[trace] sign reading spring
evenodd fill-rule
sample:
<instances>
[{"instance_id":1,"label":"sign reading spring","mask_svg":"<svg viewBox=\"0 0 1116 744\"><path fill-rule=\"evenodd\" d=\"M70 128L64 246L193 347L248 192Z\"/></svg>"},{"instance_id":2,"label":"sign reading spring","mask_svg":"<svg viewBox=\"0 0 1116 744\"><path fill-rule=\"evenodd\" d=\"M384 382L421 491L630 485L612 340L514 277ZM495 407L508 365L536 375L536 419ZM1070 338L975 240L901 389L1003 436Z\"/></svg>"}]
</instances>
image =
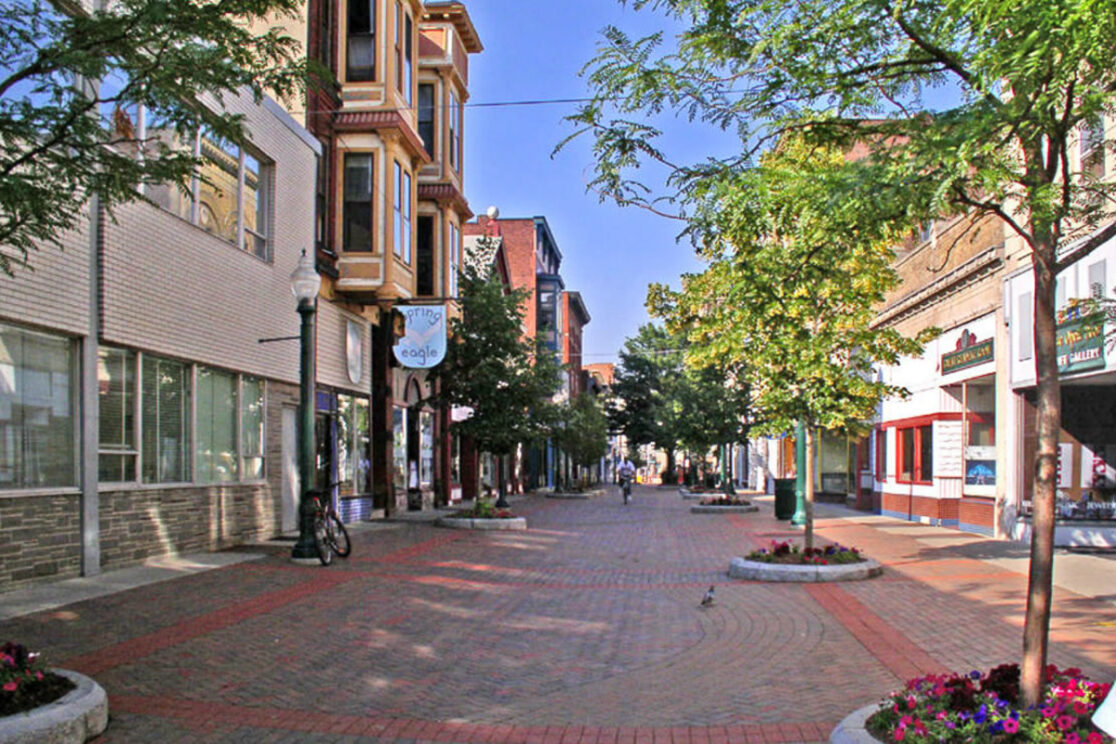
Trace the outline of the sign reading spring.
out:
<instances>
[{"instance_id":1,"label":"sign reading spring","mask_svg":"<svg viewBox=\"0 0 1116 744\"><path fill-rule=\"evenodd\" d=\"M444 357L446 349L446 307L441 305L422 305L399 308L405 320L405 332L393 348L393 352L399 363L408 368L429 369L441 362Z\"/></svg>"}]
</instances>

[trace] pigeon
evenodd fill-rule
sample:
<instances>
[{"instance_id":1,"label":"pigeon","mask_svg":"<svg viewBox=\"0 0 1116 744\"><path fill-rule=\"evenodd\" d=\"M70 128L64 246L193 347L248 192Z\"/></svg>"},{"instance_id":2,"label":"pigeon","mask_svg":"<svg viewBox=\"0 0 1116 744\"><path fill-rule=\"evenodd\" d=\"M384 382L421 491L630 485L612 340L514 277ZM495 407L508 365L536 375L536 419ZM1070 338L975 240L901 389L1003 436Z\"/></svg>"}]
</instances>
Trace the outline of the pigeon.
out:
<instances>
[{"instance_id":1,"label":"pigeon","mask_svg":"<svg viewBox=\"0 0 1116 744\"><path fill-rule=\"evenodd\" d=\"M714 587L710 586L706 593L704 595L700 602L700 606L704 608L711 607L714 603Z\"/></svg>"}]
</instances>

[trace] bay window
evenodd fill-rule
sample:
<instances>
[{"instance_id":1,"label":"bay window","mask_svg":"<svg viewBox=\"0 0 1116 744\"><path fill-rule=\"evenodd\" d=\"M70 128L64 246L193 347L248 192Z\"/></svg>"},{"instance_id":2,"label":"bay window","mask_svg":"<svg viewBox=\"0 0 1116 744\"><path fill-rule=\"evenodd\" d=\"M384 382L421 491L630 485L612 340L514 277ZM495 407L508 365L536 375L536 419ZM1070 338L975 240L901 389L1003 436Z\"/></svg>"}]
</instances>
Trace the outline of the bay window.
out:
<instances>
[{"instance_id":1,"label":"bay window","mask_svg":"<svg viewBox=\"0 0 1116 744\"><path fill-rule=\"evenodd\" d=\"M343 199L343 228L342 249L347 252L371 252L373 247L373 216L372 203L373 181L373 156L369 154L346 154L344 158Z\"/></svg>"},{"instance_id":2,"label":"bay window","mask_svg":"<svg viewBox=\"0 0 1116 744\"><path fill-rule=\"evenodd\" d=\"M350 81L370 81L375 79L375 37L376 15L375 10L376 0L349 0L347 10L346 79Z\"/></svg>"},{"instance_id":3,"label":"bay window","mask_svg":"<svg viewBox=\"0 0 1116 744\"><path fill-rule=\"evenodd\" d=\"M394 253L407 264L411 264L411 176L398 161L394 161L395 188L393 204L394 226Z\"/></svg>"},{"instance_id":4,"label":"bay window","mask_svg":"<svg viewBox=\"0 0 1116 744\"><path fill-rule=\"evenodd\" d=\"M461 237L460 230L457 225L451 222L450 224L448 274L448 293L450 297L456 297L458 293L459 274L461 250Z\"/></svg>"},{"instance_id":5,"label":"bay window","mask_svg":"<svg viewBox=\"0 0 1116 744\"><path fill-rule=\"evenodd\" d=\"M435 131L435 86L431 83L420 83L418 87L418 133L423 141L425 151L433 160L436 151L435 142L436 138Z\"/></svg>"}]
</instances>

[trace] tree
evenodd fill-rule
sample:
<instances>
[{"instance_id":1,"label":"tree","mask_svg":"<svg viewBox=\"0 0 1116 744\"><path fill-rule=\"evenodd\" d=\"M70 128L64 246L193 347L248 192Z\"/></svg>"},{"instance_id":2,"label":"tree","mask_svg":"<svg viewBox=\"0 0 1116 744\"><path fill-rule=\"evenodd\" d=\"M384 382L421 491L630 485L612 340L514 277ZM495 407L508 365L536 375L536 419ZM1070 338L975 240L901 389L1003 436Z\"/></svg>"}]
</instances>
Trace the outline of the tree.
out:
<instances>
[{"instance_id":1,"label":"tree","mask_svg":"<svg viewBox=\"0 0 1116 744\"><path fill-rule=\"evenodd\" d=\"M1022 667L1022 704L1038 703L1047 652L1052 582L1055 486L1061 406L1055 342L1055 279L1058 273L1116 235L1116 221L1109 221L1114 188L1076 167L1069 153L1080 132L1116 102L1116 18L1107 4L1085 0L1000 2L996 0L928 0L916 3L861 0L636 0L632 4L662 9L687 25L675 48L662 50L662 34L633 40L614 27L606 30L604 47L587 68L595 96L571 119L594 138L598 167L591 187L621 203L656 207L654 194L626 174L647 159L665 163L684 212L703 183L752 166L752 155L793 127L818 143L862 143L880 169L881 185L916 218L963 213L995 217L1028 247L1035 278L1034 326L1038 408L1033 527ZM657 145L658 130L637 118L668 109L740 134L741 155L692 165L674 165ZM922 101L926 90L949 84L961 102L937 112Z\"/></svg>"},{"instance_id":2,"label":"tree","mask_svg":"<svg viewBox=\"0 0 1116 744\"><path fill-rule=\"evenodd\" d=\"M502 457L511 454L519 444L546 440L556 421L556 407L552 400L560 385L560 367L553 354L538 341L522 336L525 290L506 292L499 279L466 269L460 278L461 315L450 321L450 340L443 363L434 368L432 376L437 380L435 400L446 406L460 406L472 409L470 417L450 425L455 433L473 438L480 450ZM499 483L500 505L507 505L503 464L501 459Z\"/></svg>"},{"instance_id":3,"label":"tree","mask_svg":"<svg viewBox=\"0 0 1116 744\"><path fill-rule=\"evenodd\" d=\"M915 339L904 338L892 328L872 328L873 309L899 280L891 267L894 242L908 224L888 213L888 204L874 198L872 166L847 161L840 150L814 148L798 136L788 134L777 151L765 155L760 166L721 183L708 196L711 221L703 249L711 264L703 274L685 276L681 293L653 285L651 306L690 338L689 357L697 364L734 364L747 385L758 420L755 430L771 434L789 433L798 421L804 423L806 451L805 547L813 548L815 430L852 430L872 418L882 399L907 393L873 378L873 366L897 363L902 355L919 354L932 329ZM715 408L707 395L697 406L698 411Z\"/></svg>"},{"instance_id":4,"label":"tree","mask_svg":"<svg viewBox=\"0 0 1116 744\"><path fill-rule=\"evenodd\" d=\"M31 269L31 254L45 244L61 245L61 234L80 225L92 196L107 210L141 198L141 184L175 184L184 189L198 166L191 143L199 127L224 140L243 141L242 117L220 110L223 97L246 89L259 100L265 90L286 98L301 90L306 78L306 63L296 58L300 44L278 28L255 31L269 20L299 13L303 4L297 0L116 0L89 14L78 10L79 4L30 0L11 0L0 7L0 178L0 270L11 277L17 269ZM145 119L142 127L136 114L142 105Z\"/></svg>"},{"instance_id":5,"label":"tree","mask_svg":"<svg viewBox=\"0 0 1116 744\"><path fill-rule=\"evenodd\" d=\"M720 359L714 364L687 368L671 388L679 413L679 441L689 451L700 456L703 463L712 449L740 441L747 437L751 426L750 415L750 390L742 371L741 357L732 360L733 368L730 374L726 360ZM731 478L724 477L721 484L726 493L732 493ZM689 358L695 359L700 355L697 349L687 345ZM721 463L723 476L726 464L724 452L717 455Z\"/></svg>"},{"instance_id":6,"label":"tree","mask_svg":"<svg viewBox=\"0 0 1116 744\"><path fill-rule=\"evenodd\" d=\"M598 462L608 451L608 420L600 404L593 395L583 393L562 405L561 426L554 428L555 442L576 466L589 467Z\"/></svg>"},{"instance_id":7,"label":"tree","mask_svg":"<svg viewBox=\"0 0 1116 744\"><path fill-rule=\"evenodd\" d=\"M686 342L684 336L674 335L654 324L645 324L638 329L636 336L625 340L611 390L614 402L609 411L609 420L613 430L623 432L631 447L652 443L665 450L667 457L667 478L675 472L675 454L679 442L682 423L678 401L673 389L680 379L683 368L683 350Z\"/></svg>"}]
</instances>

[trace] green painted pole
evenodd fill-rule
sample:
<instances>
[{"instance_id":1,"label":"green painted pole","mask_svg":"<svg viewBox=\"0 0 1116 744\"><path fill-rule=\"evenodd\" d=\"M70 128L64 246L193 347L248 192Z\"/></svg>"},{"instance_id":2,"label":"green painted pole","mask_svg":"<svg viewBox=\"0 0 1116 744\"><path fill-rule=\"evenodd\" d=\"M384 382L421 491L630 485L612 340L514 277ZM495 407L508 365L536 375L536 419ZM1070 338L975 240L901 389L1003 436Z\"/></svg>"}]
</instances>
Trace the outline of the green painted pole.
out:
<instances>
[{"instance_id":1,"label":"green painted pole","mask_svg":"<svg viewBox=\"0 0 1116 744\"><path fill-rule=\"evenodd\" d=\"M298 311L301 317L300 342L301 361L300 366L300 400L297 432L298 436L298 467L301 487L299 517L299 538L292 550L292 558L298 560L309 560L318 558L313 534L314 506L309 493L316 488L315 400L314 381L316 377L315 368L315 318L316 308L313 300L299 302Z\"/></svg>"},{"instance_id":2,"label":"green painted pole","mask_svg":"<svg viewBox=\"0 0 1116 744\"><path fill-rule=\"evenodd\" d=\"M805 479L806 463L806 435L804 422L800 420L796 425L795 442L796 468L796 507L790 523L795 526L804 526L806 521L806 511L805 507L806 495L806 483Z\"/></svg>"}]
</instances>

